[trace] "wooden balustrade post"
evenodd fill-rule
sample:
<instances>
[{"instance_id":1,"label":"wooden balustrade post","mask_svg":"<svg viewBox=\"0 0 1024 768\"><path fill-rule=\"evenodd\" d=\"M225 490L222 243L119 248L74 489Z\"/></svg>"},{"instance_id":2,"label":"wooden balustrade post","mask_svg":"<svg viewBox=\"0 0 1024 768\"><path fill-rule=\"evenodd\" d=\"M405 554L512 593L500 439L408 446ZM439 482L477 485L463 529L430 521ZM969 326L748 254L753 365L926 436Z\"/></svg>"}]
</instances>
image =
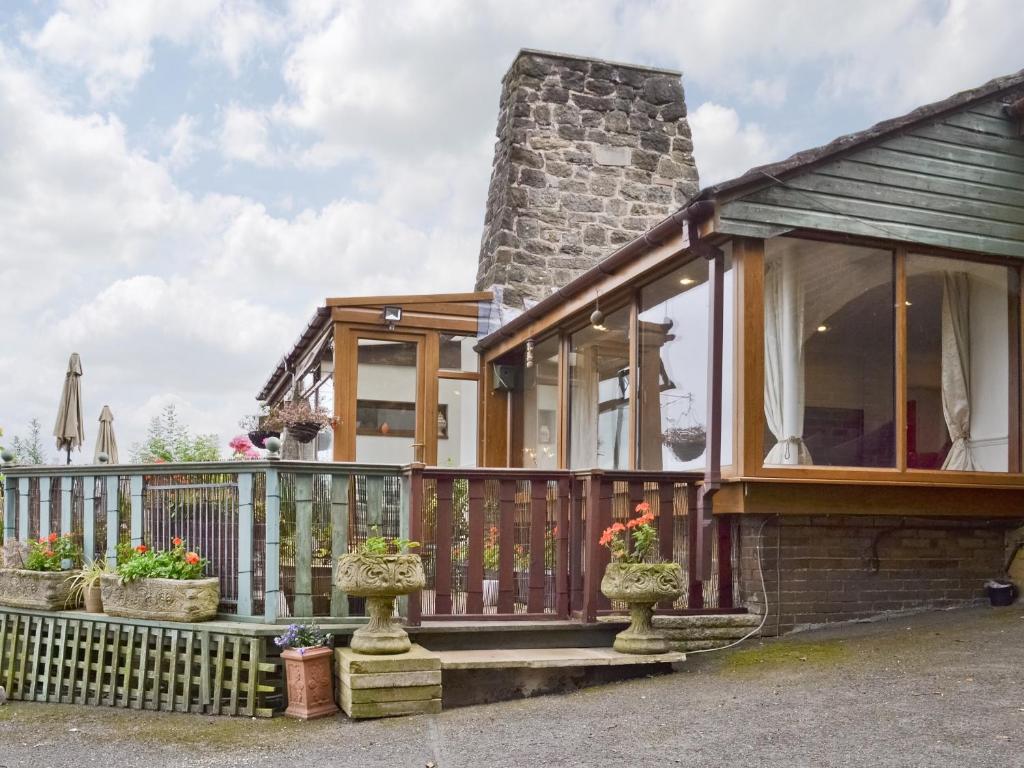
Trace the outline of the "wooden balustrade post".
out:
<instances>
[{"instance_id":1,"label":"wooden balustrade post","mask_svg":"<svg viewBox=\"0 0 1024 768\"><path fill-rule=\"evenodd\" d=\"M68 476L64 476L58 479L61 497L60 508L61 515L60 520L60 533L63 535L70 535L73 533L72 528L73 478Z\"/></svg>"},{"instance_id":2,"label":"wooden balustrade post","mask_svg":"<svg viewBox=\"0 0 1024 768\"><path fill-rule=\"evenodd\" d=\"M296 474L295 479L295 530L294 553L294 596L293 615L299 617L309 617L313 615L312 585L312 551L313 547L312 524L312 474Z\"/></svg>"},{"instance_id":3,"label":"wooden balustrade post","mask_svg":"<svg viewBox=\"0 0 1024 768\"><path fill-rule=\"evenodd\" d=\"M484 541L484 513L485 480L473 476L469 479L468 498L468 565L467 614L482 614L484 610L483 591L484 569L483 557Z\"/></svg>"},{"instance_id":4,"label":"wooden balustrade post","mask_svg":"<svg viewBox=\"0 0 1024 768\"><path fill-rule=\"evenodd\" d=\"M130 531L131 543L133 547L143 544L143 506L142 502L143 486L143 479L141 475L132 475L130 479ZM158 549L166 549L171 542L161 542L151 541L150 545Z\"/></svg>"},{"instance_id":5,"label":"wooden balustrade post","mask_svg":"<svg viewBox=\"0 0 1024 768\"><path fill-rule=\"evenodd\" d=\"M700 570L704 559L701 552L704 541L699 508L699 489L695 483L691 482L687 484L687 544L688 608L694 610L702 609L704 605L703 596L703 582Z\"/></svg>"},{"instance_id":6,"label":"wooden balustrade post","mask_svg":"<svg viewBox=\"0 0 1024 768\"><path fill-rule=\"evenodd\" d=\"M674 481L659 481L658 488L658 519L659 555L662 561L671 562L675 561L674 540L674 519L675 485ZM659 603L659 607L665 609L672 609L672 600L666 600Z\"/></svg>"},{"instance_id":7,"label":"wooden balustrade post","mask_svg":"<svg viewBox=\"0 0 1024 768\"><path fill-rule=\"evenodd\" d=\"M91 561L95 559L96 555L95 527L96 509L96 482L94 476L87 476L82 478L83 514L83 552L86 560Z\"/></svg>"},{"instance_id":8,"label":"wooden balustrade post","mask_svg":"<svg viewBox=\"0 0 1024 768\"><path fill-rule=\"evenodd\" d=\"M418 463L408 466L402 476L400 525L402 529L402 535L414 541L422 541L423 528L422 524L423 504L423 465ZM406 623L410 626L417 626L421 625L422 605L421 592L416 592L399 601L400 609L404 609L406 616Z\"/></svg>"},{"instance_id":9,"label":"wooden balustrade post","mask_svg":"<svg viewBox=\"0 0 1024 768\"><path fill-rule=\"evenodd\" d=\"M16 538L17 520L16 521L17 509L17 501L16 497L17 489L17 482L15 478L7 477L5 481L4 508L4 541L10 541Z\"/></svg>"},{"instance_id":10,"label":"wooden balustrade post","mask_svg":"<svg viewBox=\"0 0 1024 768\"><path fill-rule=\"evenodd\" d=\"M544 613L545 571L545 551L547 532L547 499L548 483L546 479L542 480L534 478L531 482L530 509L530 537L527 606L527 613Z\"/></svg>"},{"instance_id":11,"label":"wooden balustrade post","mask_svg":"<svg viewBox=\"0 0 1024 768\"><path fill-rule=\"evenodd\" d=\"M30 504L29 485L29 477L18 478L18 492L19 496L18 515L18 539L23 542L27 542L29 539Z\"/></svg>"},{"instance_id":12,"label":"wooden balustrade post","mask_svg":"<svg viewBox=\"0 0 1024 768\"><path fill-rule=\"evenodd\" d=\"M557 528L555 539L555 569L556 611L558 616L562 618L568 618L570 614L569 575L570 570L569 547L569 512L571 479L563 477L557 480L557 498L556 502Z\"/></svg>"},{"instance_id":13,"label":"wooden balustrade post","mask_svg":"<svg viewBox=\"0 0 1024 768\"><path fill-rule=\"evenodd\" d=\"M515 501L517 485L517 480L504 478L499 481L499 534L498 538L499 582L497 613L502 614L510 614L514 613L515 595L514 550L515 540Z\"/></svg>"},{"instance_id":14,"label":"wooden balustrade post","mask_svg":"<svg viewBox=\"0 0 1024 768\"><path fill-rule=\"evenodd\" d=\"M265 598L264 619L269 623L275 623L280 613L279 607L280 595L280 497L279 474L277 469L267 469L265 481L265 513L266 517L265 554L265 585L264 592Z\"/></svg>"},{"instance_id":15,"label":"wooden balustrade post","mask_svg":"<svg viewBox=\"0 0 1024 768\"><path fill-rule=\"evenodd\" d=\"M569 610L571 614L578 614L583 618L584 568L584 557L585 549L583 541L585 535L584 522L584 483L581 478L574 475L569 478L570 498L570 512L568 549L569 565Z\"/></svg>"},{"instance_id":16,"label":"wooden balustrade post","mask_svg":"<svg viewBox=\"0 0 1024 768\"><path fill-rule=\"evenodd\" d=\"M48 536L51 531L51 478L47 477L41 477L38 479L39 489L39 525L38 534L40 538Z\"/></svg>"},{"instance_id":17,"label":"wooden balustrade post","mask_svg":"<svg viewBox=\"0 0 1024 768\"><path fill-rule=\"evenodd\" d=\"M340 557L348 552L349 516L349 490L350 476L346 474L333 474L331 478L330 514L331 524L332 579L330 613L332 617L346 617L348 613L348 596L337 588L337 570Z\"/></svg>"},{"instance_id":18,"label":"wooden balustrade post","mask_svg":"<svg viewBox=\"0 0 1024 768\"><path fill-rule=\"evenodd\" d=\"M239 473L237 477L238 509L237 544L238 548L237 569L237 616L248 617L253 616L252 595L253 545L254 511L253 498L253 473Z\"/></svg>"},{"instance_id":19,"label":"wooden balustrade post","mask_svg":"<svg viewBox=\"0 0 1024 768\"><path fill-rule=\"evenodd\" d=\"M452 506L452 490L453 482L451 477L437 477L436 482L436 504L435 517L436 523L434 560L435 564L434 579L435 598L434 613L438 615L448 615L452 613L452 527L454 516Z\"/></svg>"},{"instance_id":20,"label":"wooden balustrade post","mask_svg":"<svg viewBox=\"0 0 1024 768\"><path fill-rule=\"evenodd\" d=\"M119 533L119 478L115 475L105 477L106 491L106 556L108 567L112 569L116 568L117 562L117 549Z\"/></svg>"},{"instance_id":21,"label":"wooden balustrade post","mask_svg":"<svg viewBox=\"0 0 1024 768\"><path fill-rule=\"evenodd\" d=\"M583 620L588 623L596 621L599 606L606 601L600 591L600 583L609 558L608 550L598 543L602 531L610 522L612 483L606 480L601 470L594 470L589 473L589 482L583 549L585 563L582 614Z\"/></svg>"}]
</instances>

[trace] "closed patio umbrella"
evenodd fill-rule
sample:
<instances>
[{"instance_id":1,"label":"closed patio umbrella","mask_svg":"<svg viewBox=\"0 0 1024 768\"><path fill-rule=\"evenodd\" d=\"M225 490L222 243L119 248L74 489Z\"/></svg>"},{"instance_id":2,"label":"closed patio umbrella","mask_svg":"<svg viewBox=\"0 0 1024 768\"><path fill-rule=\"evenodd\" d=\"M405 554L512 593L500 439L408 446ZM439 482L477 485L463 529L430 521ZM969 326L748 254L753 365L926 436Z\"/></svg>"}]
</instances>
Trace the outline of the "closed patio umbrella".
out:
<instances>
[{"instance_id":1,"label":"closed patio umbrella","mask_svg":"<svg viewBox=\"0 0 1024 768\"><path fill-rule=\"evenodd\" d=\"M73 448L80 448L84 441L83 421L82 416L80 381L82 374L81 360L77 353L73 353L70 358L62 393L56 422L53 433L56 438L56 445L59 450L65 450L67 454L67 463L71 464L71 452Z\"/></svg>"},{"instance_id":2,"label":"closed patio umbrella","mask_svg":"<svg viewBox=\"0 0 1024 768\"><path fill-rule=\"evenodd\" d=\"M100 454L105 454L109 463L114 464L118 463L118 448L112 424L113 415L108 405L104 405L99 418L100 425L96 443L94 458L95 463L100 463Z\"/></svg>"}]
</instances>

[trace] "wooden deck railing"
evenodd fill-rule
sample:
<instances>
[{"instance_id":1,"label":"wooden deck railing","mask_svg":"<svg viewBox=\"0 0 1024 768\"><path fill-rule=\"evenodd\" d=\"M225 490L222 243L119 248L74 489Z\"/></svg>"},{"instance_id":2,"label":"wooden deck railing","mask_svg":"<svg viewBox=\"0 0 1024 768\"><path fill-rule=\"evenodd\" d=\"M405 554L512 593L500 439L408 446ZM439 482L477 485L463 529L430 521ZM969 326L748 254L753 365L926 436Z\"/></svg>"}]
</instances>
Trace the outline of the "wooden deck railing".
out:
<instances>
[{"instance_id":1,"label":"wooden deck railing","mask_svg":"<svg viewBox=\"0 0 1024 768\"><path fill-rule=\"evenodd\" d=\"M662 611L732 610L732 522L722 517L702 531L695 510L700 475L680 473L474 469L264 460L249 462L48 467L5 466L3 530L5 539L33 539L51 532L72 534L88 559L101 558L116 564L119 548L141 544L164 549L178 535L210 561L208 572L221 580L221 612L243 619L274 622L291 618L361 616L364 602L334 588L336 560L377 528L382 535L407 537L421 542L428 586L401 605L408 620L575 619L589 621L626 607L610 604L599 591L608 551L597 544L600 532L614 521L627 519L640 501L647 501L656 516L661 559L679 561L688 577L687 593ZM693 551L697 545L708 546L709 573L696 573Z\"/></svg>"}]
</instances>

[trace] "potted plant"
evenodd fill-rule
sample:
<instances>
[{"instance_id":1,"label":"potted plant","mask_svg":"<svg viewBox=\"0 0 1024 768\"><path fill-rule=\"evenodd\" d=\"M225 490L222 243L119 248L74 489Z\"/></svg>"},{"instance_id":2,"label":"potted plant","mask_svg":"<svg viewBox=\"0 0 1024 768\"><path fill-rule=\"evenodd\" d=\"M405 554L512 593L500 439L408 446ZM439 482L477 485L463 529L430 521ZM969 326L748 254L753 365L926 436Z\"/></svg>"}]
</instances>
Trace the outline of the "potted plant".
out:
<instances>
[{"instance_id":1,"label":"potted plant","mask_svg":"<svg viewBox=\"0 0 1024 768\"><path fill-rule=\"evenodd\" d=\"M74 567L80 560L80 553L69 535L59 536L54 532L31 543L27 548L23 546L5 546L5 567L0 570L0 604L12 607L51 610L77 607L78 603L72 594L69 576L74 577Z\"/></svg>"},{"instance_id":2,"label":"potted plant","mask_svg":"<svg viewBox=\"0 0 1024 768\"><path fill-rule=\"evenodd\" d=\"M292 623L274 642L282 651L281 655L284 662L287 686L288 704L285 715L304 720L325 717L337 712L333 690L333 681L331 636L314 623L309 625Z\"/></svg>"},{"instance_id":3,"label":"potted plant","mask_svg":"<svg viewBox=\"0 0 1024 768\"><path fill-rule=\"evenodd\" d=\"M253 446L261 449L265 448L265 440L270 437L280 437L281 427L276 421L270 418L270 409L265 405L261 405L259 414L252 414L244 416L239 422L240 428L245 431Z\"/></svg>"},{"instance_id":4,"label":"potted plant","mask_svg":"<svg viewBox=\"0 0 1024 768\"><path fill-rule=\"evenodd\" d=\"M665 430L662 436L663 443L669 447L678 460L683 462L695 459L705 452L706 444L706 430L702 424L685 427L672 427Z\"/></svg>"},{"instance_id":5,"label":"potted plant","mask_svg":"<svg viewBox=\"0 0 1024 768\"><path fill-rule=\"evenodd\" d=\"M92 613L103 613L103 607L101 591L101 577L110 571L105 560L101 559L96 559L84 566L82 570L70 578L70 593L74 604L84 603L85 610Z\"/></svg>"},{"instance_id":6,"label":"potted plant","mask_svg":"<svg viewBox=\"0 0 1024 768\"><path fill-rule=\"evenodd\" d=\"M333 418L325 409L318 407L313 409L305 398L296 398L283 404L270 412L273 423L280 423L286 431L300 443L310 443L323 428L333 423Z\"/></svg>"},{"instance_id":7,"label":"potted plant","mask_svg":"<svg viewBox=\"0 0 1024 768\"><path fill-rule=\"evenodd\" d=\"M483 606L488 607L496 607L498 602L499 584L500 546L497 541L498 529L492 525L484 541L483 556L484 575L483 584Z\"/></svg>"},{"instance_id":8,"label":"potted plant","mask_svg":"<svg viewBox=\"0 0 1024 768\"><path fill-rule=\"evenodd\" d=\"M216 577L204 578L207 561L194 551L189 551L181 538L174 538L171 549L164 551L151 550L145 545L136 546L118 565L115 572L100 576L102 600L107 615L122 617L187 622L205 621L215 617L219 601L219 581Z\"/></svg>"},{"instance_id":9,"label":"potted plant","mask_svg":"<svg viewBox=\"0 0 1024 768\"><path fill-rule=\"evenodd\" d=\"M420 543L398 538L391 539L376 535L377 528L372 527L373 534L356 551L340 556L337 583L339 590L353 596L367 598L368 624L354 632L350 644L354 651L367 654L394 654L407 652L411 646L407 633L392 622L395 597L416 592L425 585L425 576L420 555L408 553L408 549L420 547Z\"/></svg>"},{"instance_id":10,"label":"potted plant","mask_svg":"<svg viewBox=\"0 0 1024 768\"><path fill-rule=\"evenodd\" d=\"M681 566L677 563L647 562L656 551L657 535L653 526L654 516L647 503L637 504L636 511L639 516L631 519L624 524L617 522L603 532L598 544L608 547L612 556L601 583L601 590L609 599L625 602L630 606L631 625L617 635L614 642L614 649L622 653L641 654L659 654L669 651L666 637L652 627L653 606L661 600L674 600L682 593L683 579Z\"/></svg>"}]
</instances>

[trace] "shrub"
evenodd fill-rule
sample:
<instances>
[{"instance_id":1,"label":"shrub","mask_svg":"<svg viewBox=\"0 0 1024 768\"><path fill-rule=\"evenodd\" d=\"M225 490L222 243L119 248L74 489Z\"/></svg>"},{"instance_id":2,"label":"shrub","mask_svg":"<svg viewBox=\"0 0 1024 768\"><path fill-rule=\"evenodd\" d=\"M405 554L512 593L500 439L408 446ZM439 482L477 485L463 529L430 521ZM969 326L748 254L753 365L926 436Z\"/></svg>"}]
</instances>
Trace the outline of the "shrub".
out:
<instances>
[{"instance_id":1,"label":"shrub","mask_svg":"<svg viewBox=\"0 0 1024 768\"><path fill-rule=\"evenodd\" d=\"M189 551L181 538L174 538L171 549L159 551L150 549L144 544L136 547L128 557L118 563L116 572L124 583L143 578L158 578L180 580L190 580L202 578L208 561L193 551Z\"/></svg>"},{"instance_id":2,"label":"shrub","mask_svg":"<svg viewBox=\"0 0 1024 768\"><path fill-rule=\"evenodd\" d=\"M55 533L50 533L47 537L43 537L31 544L30 551L25 563L25 570L58 572L62 570L62 561L69 560L76 565L80 558L80 552L69 535L59 536Z\"/></svg>"}]
</instances>

